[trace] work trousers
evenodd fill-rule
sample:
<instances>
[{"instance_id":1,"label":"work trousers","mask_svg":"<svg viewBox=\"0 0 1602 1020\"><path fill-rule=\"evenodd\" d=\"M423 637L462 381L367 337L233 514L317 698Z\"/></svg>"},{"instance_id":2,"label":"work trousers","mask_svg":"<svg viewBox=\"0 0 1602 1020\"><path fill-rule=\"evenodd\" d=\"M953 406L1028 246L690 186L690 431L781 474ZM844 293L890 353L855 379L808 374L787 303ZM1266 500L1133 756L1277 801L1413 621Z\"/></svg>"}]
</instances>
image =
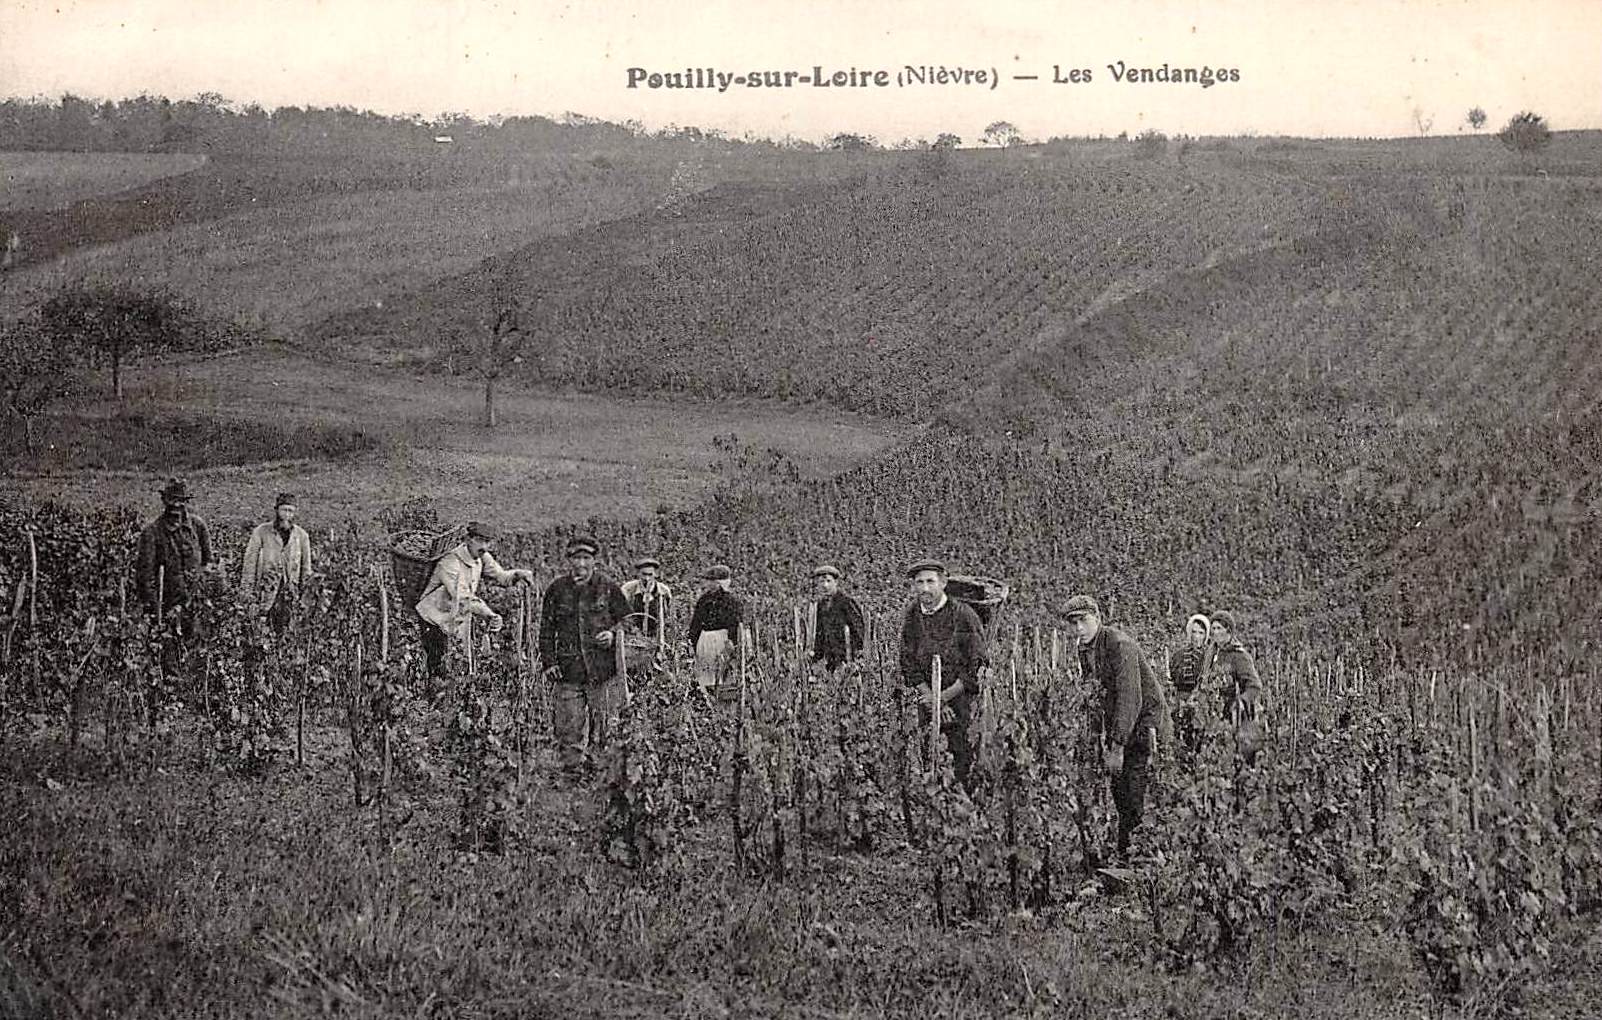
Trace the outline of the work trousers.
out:
<instances>
[{"instance_id":1,"label":"work trousers","mask_svg":"<svg viewBox=\"0 0 1602 1020\"><path fill-rule=\"evenodd\" d=\"M1127 855L1134 830L1141 824L1145 799L1149 781L1151 749L1143 740L1126 745L1123 770L1112 777L1111 789L1118 816L1117 846L1120 859Z\"/></svg>"},{"instance_id":2,"label":"work trousers","mask_svg":"<svg viewBox=\"0 0 1602 1020\"><path fill-rule=\"evenodd\" d=\"M443 629L424 619L421 623L421 642L426 661L428 675L432 678L442 678L446 676L445 664L450 642L449 637Z\"/></svg>"},{"instance_id":3,"label":"work trousers","mask_svg":"<svg viewBox=\"0 0 1602 1020\"><path fill-rule=\"evenodd\" d=\"M625 681L619 677L596 683L572 683L560 681L553 684L553 729L561 765L568 770L593 761L605 745L623 701Z\"/></svg>"},{"instance_id":4,"label":"work trousers","mask_svg":"<svg viewBox=\"0 0 1602 1020\"><path fill-rule=\"evenodd\" d=\"M968 787L973 754L969 736L971 717L971 700L965 693L945 705L953 711L953 720L942 724L941 730L952 758L953 771L957 779L964 787ZM927 756L927 735L930 722L929 709L920 705L919 715L920 735L920 747L924 748L923 754Z\"/></svg>"}]
</instances>

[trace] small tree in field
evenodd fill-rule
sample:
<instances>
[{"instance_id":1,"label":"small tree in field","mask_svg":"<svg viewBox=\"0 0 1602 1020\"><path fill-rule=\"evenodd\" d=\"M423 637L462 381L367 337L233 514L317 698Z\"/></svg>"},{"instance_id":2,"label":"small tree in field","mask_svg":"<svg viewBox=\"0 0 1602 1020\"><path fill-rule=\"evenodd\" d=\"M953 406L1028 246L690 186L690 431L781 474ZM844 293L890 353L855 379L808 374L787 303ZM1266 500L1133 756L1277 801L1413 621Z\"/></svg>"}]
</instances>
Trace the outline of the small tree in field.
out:
<instances>
[{"instance_id":1,"label":"small tree in field","mask_svg":"<svg viewBox=\"0 0 1602 1020\"><path fill-rule=\"evenodd\" d=\"M498 423L496 392L498 380L513 366L521 362L526 339L522 326L523 308L509 281L502 280L494 286L475 331L458 339L455 352L471 360L484 384L484 408L482 422L486 428L494 428Z\"/></svg>"},{"instance_id":2,"label":"small tree in field","mask_svg":"<svg viewBox=\"0 0 1602 1020\"><path fill-rule=\"evenodd\" d=\"M993 122L984 129L982 137L986 143L1000 147L1007 147L1018 143L1021 138L1021 134L1017 128L1009 122L999 121Z\"/></svg>"},{"instance_id":3,"label":"small tree in field","mask_svg":"<svg viewBox=\"0 0 1602 1020\"><path fill-rule=\"evenodd\" d=\"M70 348L53 341L34 321L24 321L0 326L0 397L7 412L21 424L27 452L31 453L37 450L36 421L58 400L77 392L81 381Z\"/></svg>"},{"instance_id":4,"label":"small tree in field","mask_svg":"<svg viewBox=\"0 0 1602 1020\"><path fill-rule=\"evenodd\" d=\"M1484 110L1477 106L1469 111L1466 118L1467 122L1476 133L1483 128L1487 120L1487 116Z\"/></svg>"},{"instance_id":5,"label":"small tree in field","mask_svg":"<svg viewBox=\"0 0 1602 1020\"><path fill-rule=\"evenodd\" d=\"M1522 154L1530 154L1547 146L1551 140L1551 132L1543 118L1533 112L1525 111L1514 115L1497 135L1499 141L1509 150Z\"/></svg>"},{"instance_id":6,"label":"small tree in field","mask_svg":"<svg viewBox=\"0 0 1602 1020\"><path fill-rule=\"evenodd\" d=\"M932 146L936 151L947 151L952 150L958 147L962 144L962 139L954 133L944 132L939 134Z\"/></svg>"},{"instance_id":7,"label":"small tree in field","mask_svg":"<svg viewBox=\"0 0 1602 1020\"><path fill-rule=\"evenodd\" d=\"M139 351L206 346L207 338L198 320L171 294L124 285L96 283L66 285L41 306L39 319L47 338L56 344L84 352L94 359L104 358L109 361L114 397L123 397L122 369L125 361Z\"/></svg>"}]
</instances>

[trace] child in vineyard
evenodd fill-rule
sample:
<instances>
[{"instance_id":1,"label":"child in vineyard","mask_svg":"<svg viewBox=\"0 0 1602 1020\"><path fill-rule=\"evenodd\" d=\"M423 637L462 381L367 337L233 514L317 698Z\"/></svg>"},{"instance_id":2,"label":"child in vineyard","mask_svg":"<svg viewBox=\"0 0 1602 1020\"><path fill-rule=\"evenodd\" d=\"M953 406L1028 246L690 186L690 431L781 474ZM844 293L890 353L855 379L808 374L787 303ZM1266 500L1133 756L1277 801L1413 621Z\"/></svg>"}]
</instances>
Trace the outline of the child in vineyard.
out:
<instances>
[{"instance_id":1,"label":"child in vineyard","mask_svg":"<svg viewBox=\"0 0 1602 1020\"><path fill-rule=\"evenodd\" d=\"M1220 610L1211 616L1211 638L1215 649L1206 681L1220 695L1225 715L1236 727L1238 745L1249 762L1254 759L1261 745L1261 722L1259 718L1261 699L1261 683L1252 657L1235 635L1235 623L1232 613Z\"/></svg>"},{"instance_id":2,"label":"child in vineyard","mask_svg":"<svg viewBox=\"0 0 1602 1020\"><path fill-rule=\"evenodd\" d=\"M1166 703L1155 673L1135 639L1123 631L1102 624L1099 603L1089 595L1075 595L1067 601L1061 612L1076 638L1084 678L1100 683L1102 694L1100 718L1103 740L1104 761L1111 779L1111 791L1118 815L1117 858L1126 862L1133 833L1141 824L1152 754L1170 729Z\"/></svg>"},{"instance_id":3,"label":"child in vineyard","mask_svg":"<svg viewBox=\"0 0 1602 1020\"><path fill-rule=\"evenodd\" d=\"M295 495L280 492L275 500L274 520L257 526L248 540L241 567L241 593L266 611L268 621L273 630L281 633L287 624L293 604L303 581L312 575L311 543L308 533L295 522L297 511Z\"/></svg>"},{"instance_id":4,"label":"child in vineyard","mask_svg":"<svg viewBox=\"0 0 1602 1020\"><path fill-rule=\"evenodd\" d=\"M542 604L539 640L540 659L546 679L553 683L553 729L563 770L571 774L594 763L594 757L606 744L613 721L623 704L625 679L617 673L617 648L629 617L629 603L619 586L595 569L599 545L590 537L575 537L566 546L569 570L547 587Z\"/></svg>"},{"instance_id":5,"label":"child in vineyard","mask_svg":"<svg viewBox=\"0 0 1602 1020\"><path fill-rule=\"evenodd\" d=\"M1201 732L1197 690L1212 667L1215 647L1210 641L1211 623L1207 616L1197 613L1188 618L1185 626L1186 646L1170 656L1169 678L1175 689L1177 702L1174 712L1178 741L1189 759L1193 760L1199 748Z\"/></svg>"},{"instance_id":6,"label":"child in vineyard","mask_svg":"<svg viewBox=\"0 0 1602 1020\"><path fill-rule=\"evenodd\" d=\"M824 564L816 567L811 573L818 596L811 609L812 661L832 673L847 661L860 658L864 645L865 626L862 611L856 600L840 591L841 573L835 566Z\"/></svg>"},{"instance_id":7,"label":"child in vineyard","mask_svg":"<svg viewBox=\"0 0 1602 1020\"><path fill-rule=\"evenodd\" d=\"M446 678L445 659L451 638L465 641L470 638L470 620L474 617L484 618L491 632L500 631L503 618L477 595L482 576L502 586L533 583L533 572L527 569L507 570L496 561L491 551L499 530L482 522L472 522L467 525L465 541L445 554L437 562L414 609L422 622L422 640L429 676L438 683Z\"/></svg>"},{"instance_id":8,"label":"child in vineyard","mask_svg":"<svg viewBox=\"0 0 1602 1020\"><path fill-rule=\"evenodd\" d=\"M947 569L940 561L923 560L906 568L914 598L904 613L901 638L900 665L904 684L916 692L922 727L928 727L932 711L939 711L957 779L968 786L972 756L969 734L973 699L977 697L989 664L982 621L971 606L946 594ZM933 657L940 656L943 686L936 706L931 688Z\"/></svg>"},{"instance_id":9,"label":"child in vineyard","mask_svg":"<svg viewBox=\"0 0 1602 1020\"><path fill-rule=\"evenodd\" d=\"M740 629L745 616L743 600L732 593L732 571L726 564L716 564L701 576L708 586L694 607L689 627L688 642L695 657L697 682L703 694L710 696L715 688L722 700L733 700L738 694L737 687L728 680L740 636Z\"/></svg>"}]
</instances>

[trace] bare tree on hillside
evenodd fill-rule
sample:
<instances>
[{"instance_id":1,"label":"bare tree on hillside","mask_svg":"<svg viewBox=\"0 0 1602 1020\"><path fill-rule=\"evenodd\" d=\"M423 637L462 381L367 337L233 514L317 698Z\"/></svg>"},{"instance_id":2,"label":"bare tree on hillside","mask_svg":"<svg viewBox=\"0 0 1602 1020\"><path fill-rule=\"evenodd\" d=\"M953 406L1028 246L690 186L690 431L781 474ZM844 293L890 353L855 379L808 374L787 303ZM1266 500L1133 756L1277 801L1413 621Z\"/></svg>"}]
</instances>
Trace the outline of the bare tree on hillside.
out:
<instances>
[{"instance_id":1,"label":"bare tree on hillside","mask_svg":"<svg viewBox=\"0 0 1602 1020\"><path fill-rule=\"evenodd\" d=\"M492 430L498 423L496 384L508 370L522 362L526 339L522 324L524 309L509 280L502 279L493 284L484 312L473 331L458 337L452 352L470 362L484 383L484 408L481 424Z\"/></svg>"},{"instance_id":2,"label":"bare tree on hillside","mask_svg":"<svg viewBox=\"0 0 1602 1020\"><path fill-rule=\"evenodd\" d=\"M1466 118L1467 122L1473 130L1477 132L1482 129L1487 121L1487 116L1485 111L1480 106L1476 106L1468 111Z\"/></svg>"},{"instance_id":3,"label":"bare tree on hillside","mask_svg":"<svg viewBox=\"0 0 1602 1020\"><path fill-rule=\"evenodd\" d=\"M180 299L165 291L144 289L121 283L74 284L66 285L40 307L40 323L47 338L57 344L109 361L113 394L120 399L123 395L122 365L139 350L204 349L214 344L200 321Z\"/></svg>"}]
</instances>

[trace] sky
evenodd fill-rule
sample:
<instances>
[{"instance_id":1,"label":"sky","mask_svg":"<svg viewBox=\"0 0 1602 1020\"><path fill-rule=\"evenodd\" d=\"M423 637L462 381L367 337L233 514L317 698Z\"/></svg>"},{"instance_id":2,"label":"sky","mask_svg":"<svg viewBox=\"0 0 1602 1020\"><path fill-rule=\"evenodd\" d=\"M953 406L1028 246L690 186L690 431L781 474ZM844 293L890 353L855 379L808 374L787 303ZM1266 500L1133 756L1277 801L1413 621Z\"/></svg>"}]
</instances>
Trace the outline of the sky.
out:
<instances>
[{"instance_id":1,"label":"sky","mask_svg":"<svg viewBox=\"0 0 1602 1020\"><path fill-rule=\"evenodd\" d=\"M1159 130L1171 133L1397 136L1462 132L1468 109L1482 107L1493 129L1519 110L1535 110L1556 129L1602 128L1602 0L990 0L980 3L824 0L717 2L504 2L459 0L0 0L0 95L117 98L145 93L178 98L213 91L241 104L352 106L387 113L558 116L569 111L656 128L673 124L814 140L845 130L891 141L949 131L972 141L992 121L1008 120L1027 138ZM1238 78L1213 84L1127 80L1113 74L1122 67L1236 71ZM708 68L731 79L727 89L651 87L651 74L683 74L686 68ZM984 71L986 80L920 84L905 79L908 66ZM815 70L867 74L867 86L802 84ZM731 82L754 71L790 72L788 86L756 88ZM1078 69L1091 80L1056 82Z\"/></svg>"}]
</instances>

